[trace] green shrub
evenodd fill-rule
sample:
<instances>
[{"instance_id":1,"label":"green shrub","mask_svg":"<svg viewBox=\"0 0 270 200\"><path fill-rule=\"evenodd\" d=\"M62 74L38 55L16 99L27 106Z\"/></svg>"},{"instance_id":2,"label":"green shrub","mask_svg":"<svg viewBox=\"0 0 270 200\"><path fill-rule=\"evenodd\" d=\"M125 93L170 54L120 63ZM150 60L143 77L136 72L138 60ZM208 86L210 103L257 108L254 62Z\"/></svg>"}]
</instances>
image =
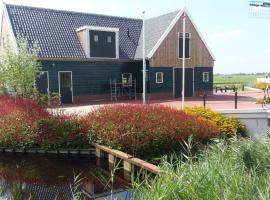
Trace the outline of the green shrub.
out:
<instances>
[{"instance_id":1,"label":"green shrub","mask_svg":"<svg viewBox=\"0 0 270 200\"><path fill-rule=\"evenodd\" d=\"M263 98L262 97L258 97L257 100L257 104L262 104L263 102ZM266 97L265 103L268 104L270 104L270 97Z\"/></svg>"},{"instance_id":2,"label":"green shrub","mask_svg":"<svg viewBox=\"0 0 270 200\"><path fill-rule=\"evenodd\" d=\"M28 96L28 98L35 101L39 104L44 107L56 107L61 105L61 99L58 93L54 93L46 94L41 93L36 90Z\"/></svg>"},{"instance_id":3,"label":"green shrub","mask_svg":"<svg viewBox=\"0 0 270 200\"><path fill-rule=\"evenodd\" d=\"M222 113L215 112L207 108L199 107L195 107L191 108L185 108L185 112L187 113L194 114L210 121L217 125L220 134L224 134L227 136L232 136L236 134L245 134L246 132L246 126L243 124L237 119L233 117L226 117L221 114Z\"/></svg>"},{"instance_id":4,"label":"green shrub","mask_svg":"<svg viewBox=\"0 0 270 200\"><path fill-rule=\"evenodd\" d=\"M266 97L266 103L269 104L270 104L270 97Z\"/></svg>"},{"instance_id":5,"label":"green shrub","mask_svg":"<svg viewBox=\"0 0 270 200\"><path fill-rule=\"evenodd\" d=\"M108 106L100 108L94 112L91 112L85 119L85 127L84 129L88 131L91 141L110 146L114 148L122 150L133 155L145 157L150 157L167 153L179 148L180 144L184 140L191 136L200 141L205 141L210 138L216 136L217 128L213 123L193 115L188 114L171 108L158 105L117 105L115 106Z\"/></svg>"},{"instance_id":6,"label":"green shrub","mask_svg":"<svg viewBox=\"0 0 270 200\"><path fill-rule=\"evenodd\" d=\"M258 97L257 100L257 104L262 104L263 102L263 98L262 97Z\"/></svg>"}]
</instances>

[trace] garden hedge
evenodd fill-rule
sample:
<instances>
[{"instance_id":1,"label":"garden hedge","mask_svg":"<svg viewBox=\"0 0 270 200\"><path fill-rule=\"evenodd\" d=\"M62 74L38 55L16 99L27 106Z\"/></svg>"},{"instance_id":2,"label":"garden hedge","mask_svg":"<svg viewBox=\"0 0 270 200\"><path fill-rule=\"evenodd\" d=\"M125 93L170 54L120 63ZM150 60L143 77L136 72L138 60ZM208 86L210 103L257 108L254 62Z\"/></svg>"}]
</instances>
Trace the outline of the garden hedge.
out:
<instances>
[{"instance_id":1,"label":"garden hedge","mask_svg":"<svg viewBox=\"0 0 270 200\"><path fill-rule=\"evenodd\" d=\"M85 119L84 128L88 133L91 141L110 146L110 147L122 150L133 155L147 157L155 155L159 156L171 152L179 147L184 140L191 136L197 140L204 141L214 136L218 133L218 128L214 123L196 116L184 113L175 109L158 105L117 105L113 106L107 106L100 108L94 112L89 113Z\"/></svg>"},{"instance_id":2,"label":"garden hedge","mask_svg":"<svg viewBox=\"0 0 270 200\"><path fill-rule=\"evenodd\" d=\"M82 131L82 126L79 120L76 116L54 116L33 100L28 100L21 98L16 98L4 96L0 96L0 147L23 148L50 148L54 149L59 148L82 148L88 145L88 138Z\"/></svg>"}]
</instances>

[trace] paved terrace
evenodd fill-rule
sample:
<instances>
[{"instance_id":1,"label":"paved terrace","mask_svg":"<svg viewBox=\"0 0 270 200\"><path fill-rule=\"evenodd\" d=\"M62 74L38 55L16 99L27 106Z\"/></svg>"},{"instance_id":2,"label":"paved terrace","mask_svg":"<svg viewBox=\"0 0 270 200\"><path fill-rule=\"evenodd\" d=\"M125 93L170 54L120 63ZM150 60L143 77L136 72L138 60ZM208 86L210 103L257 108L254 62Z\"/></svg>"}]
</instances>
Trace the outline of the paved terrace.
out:
<instances>
[{"instance_id":1,"label":"paved terrace","mask_svg":"<svg viewBox=\"0 0 270 200\"><path fill-rule=\"evenodd\" d=\"M72 104L72 105L63 106L60 108L61 112L68 114L76 114L83 115L96 109L102 106L109 105L115 105L119 104L123 105L130 104L142 104L142 100L125 100L127 101L109 102L92 102L86 105L76 105ZM214 110L234 109L235 103L234 98L235 100L235 95L233 92L221 93L219 92L206 98L206 107L210 108ZM255 91L243 92L239 91L238 94L238 109L262 109L261 104L256 104L257 98L259 97L263 97L263 91ZM169 106L175 108L181 108L181 98L177 99L157 100L150 100L146 102L149 104L159 104ZM203 106L203 97L197 97L195 98L185 98L185 106L191 107L198 106ZM57 112L57 108L52 111Z\"/></svg>"}]
</instances>

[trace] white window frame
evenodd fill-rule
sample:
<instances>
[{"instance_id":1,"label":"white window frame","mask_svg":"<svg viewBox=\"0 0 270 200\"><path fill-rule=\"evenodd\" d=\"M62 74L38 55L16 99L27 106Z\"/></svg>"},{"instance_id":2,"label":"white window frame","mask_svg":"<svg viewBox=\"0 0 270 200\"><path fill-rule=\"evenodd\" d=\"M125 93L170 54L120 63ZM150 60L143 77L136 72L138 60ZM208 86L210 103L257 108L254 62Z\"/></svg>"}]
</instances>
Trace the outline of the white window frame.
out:
<instances>
[{"instance_id":1,"label":"white window frame","mask_svg":"<svg viewBox=\"0 0 270 200\"><path fill-rule=\"evenodd\" d=\"M94 42L99 42L99 38L98 35L94 35Z\"/></svg>"},{"instance_id":2,"label":"white window frame","mask_svg":"<svg viewBox=\"0 0 270 200\"><path fill-rule=\"evenodd\" d=\"M47 94L50 94L50 83L49 79L50 81L49 76L49 72L47 71L40 71L40 75L42 75L46 73L47 75L47 83L48 87L47 88Z\"/></svg>"},{"instance_id":3,"label":"white window frame","mask_svg":"<svg viewBox=\"0 0 270 200\"><path fill-rule=\"evenodd\" d=\"M122 73L122 85L125 86L131 86L132 84L132 73ZM125 82L124 84L124 75L129 75L129 80L131 80L131 83L130 81L126 84Z\"/></svg>"},{"instance_id":4,"label":"white window frame","mask_svg":"<svg viewBox=\"0 0 270 200\"><path fill-rule=\"evenodd\" d=\"M107 36L107 43L112 43L112 37L111 36Z\"/></svg>"},{"instance_id":5,"label":"white window frame","mask_svg":"<svg viewBox=\"0 0 270 200\"><path fill-rule=\"evenodd\" d=\"M58 71L58 85L59 93L58 91L60 98L61 96L60 90L61 86L60 73L71 73L71 88L72 100L72 104L74 100L73 89L73 72L71 71Z\"/></svg>"},{"instance_id":6,"label":"white window frame","mask_svg":"<svg viewBox=\"0 0 270 200\"><path fill-rule=\"evenodd\" d=\"M204 83L209 82L209 72L203 72L203 81ZM206 78L205 80L205 76L206 74Z\"/></svg>"},{"instance_id":7,"label":"white window frame","mask_svg":"<svg viewBox=\"0 0 270 200\"><path fill-rule=\"evenodd\" d=\"M77 31L75 32L85 31L84 35L86 47L85 49L85 53L87 58L104 59L119 59L119 28L104 27L92 26L84 26L75 30ZM115 43L116 57L113 58L109 57L91 57L90 54L91 50L90 43L90 31L98 31L111 32L115 32Z\"/></svg>"},{"instance_id":8,"label":"white window frame","mask_svg":"<svg viewBox=\"0 0 270 200\"><path fill-rule=\"evenodd\" d=\"M162 72L156 72L156 83L159 84L164 83L164 73ZM163 80L159 81L158 80L158 74L161 74L161 79Z\"/></svg>"},{"instance_id":9,"label":"white window frame","mask_svg":"<svg viewBox=\"0 0 270 200\"><path fill-rule=\"evenodd\" d=\"M184 59L191 59L191 33L189 32L187 32L185 33L189 35L188 39L189 37L189 57ZM182 32L178 32L178 59L182 59L181 60L184 58L180 58L179 54L180 50L180 46L179 43L180 39L180 35L184 33ZM181 39L183 40L183 36Z\"/></svg>"}]
</instances>

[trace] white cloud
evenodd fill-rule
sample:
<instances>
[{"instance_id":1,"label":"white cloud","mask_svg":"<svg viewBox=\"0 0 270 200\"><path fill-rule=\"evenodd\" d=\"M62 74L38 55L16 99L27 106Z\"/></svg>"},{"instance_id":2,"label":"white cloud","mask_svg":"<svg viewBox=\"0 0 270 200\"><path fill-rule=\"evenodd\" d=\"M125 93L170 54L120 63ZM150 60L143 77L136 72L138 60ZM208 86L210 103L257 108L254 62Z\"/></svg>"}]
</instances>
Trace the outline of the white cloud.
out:
<instances>
[{"instance_id":1,"label":"white cloud","mask_svg":"<svg viewBox=\"0 0 270 200\"><path fill-rule=\"evenodd\" d=\"M238 38L244 34L244 30L242 29L237 29L233 30L220 32L216 32L211 35L210 38L211 41L221 41L230 40L236 38Z\"/></svg>"}]
</instances>

